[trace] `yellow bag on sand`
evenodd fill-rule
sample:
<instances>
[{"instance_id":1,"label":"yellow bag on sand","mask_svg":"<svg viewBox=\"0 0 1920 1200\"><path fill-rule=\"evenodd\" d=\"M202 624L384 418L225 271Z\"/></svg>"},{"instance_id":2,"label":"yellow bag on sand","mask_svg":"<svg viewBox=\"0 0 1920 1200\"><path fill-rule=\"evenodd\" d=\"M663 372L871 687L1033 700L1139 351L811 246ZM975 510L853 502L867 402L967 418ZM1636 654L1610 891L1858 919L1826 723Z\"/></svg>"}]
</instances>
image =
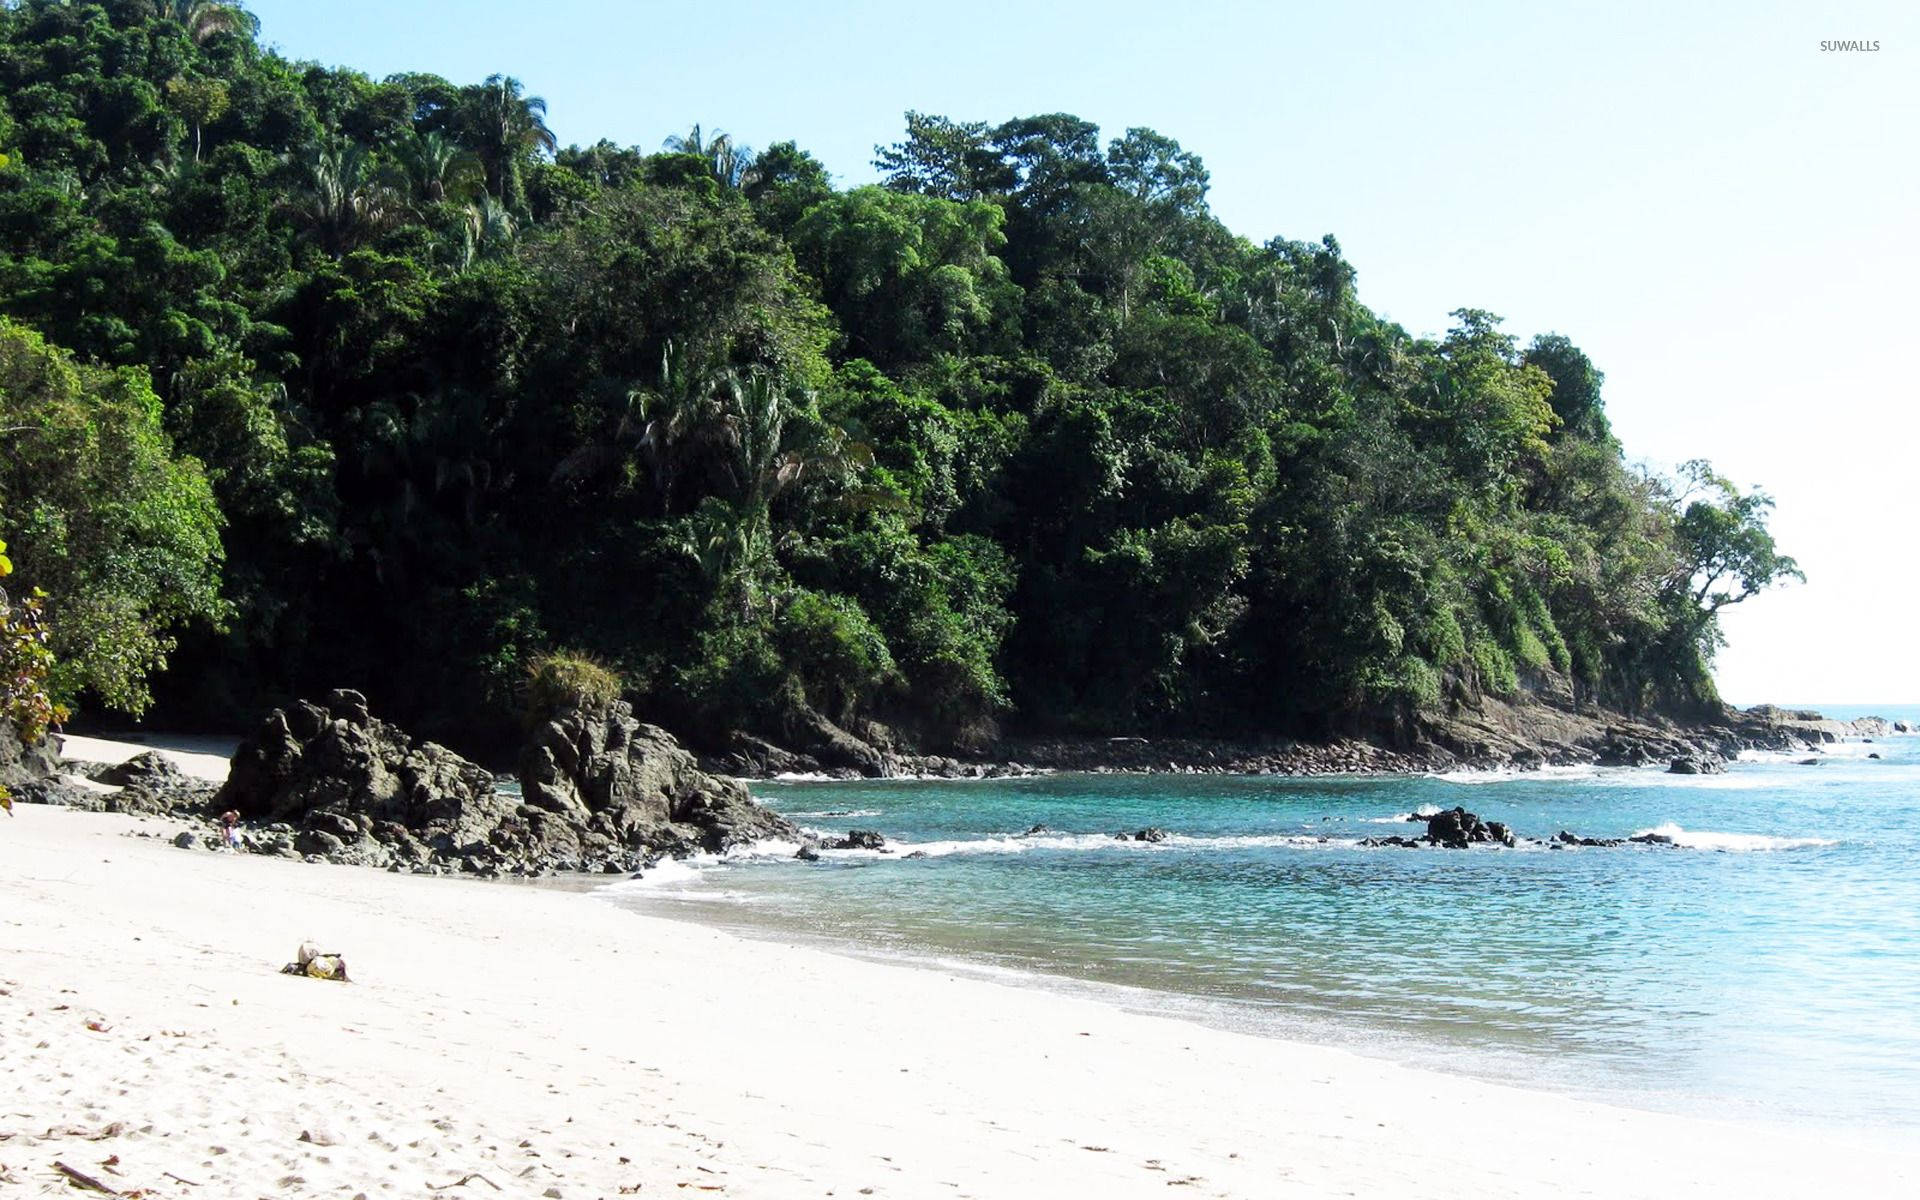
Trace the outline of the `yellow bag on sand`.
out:
<instances>
[{"instance_id":1,"label":"yellow bag on sand","mask_svg":"<svg viewBox=\"0 0 1920 1200\"><path fill-rule=\"evenodd\" d=\"M286 965L282 969L282 973L343 982L350 982L344 957L337 954L322 954L311 941L302 943L297 953L297 961Z\"/></svg>"}]
</instances>

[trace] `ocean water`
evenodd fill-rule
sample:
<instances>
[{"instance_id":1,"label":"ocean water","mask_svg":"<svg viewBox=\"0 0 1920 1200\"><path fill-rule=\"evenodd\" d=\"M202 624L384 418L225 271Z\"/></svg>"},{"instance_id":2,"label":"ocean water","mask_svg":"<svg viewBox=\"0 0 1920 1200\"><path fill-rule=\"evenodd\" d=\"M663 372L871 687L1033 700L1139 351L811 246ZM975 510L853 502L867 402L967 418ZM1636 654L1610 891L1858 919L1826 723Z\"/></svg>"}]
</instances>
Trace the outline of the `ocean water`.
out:
<instances>
[{"instance_id":1,"label":"ocean water","mask_svg":"<svg viewBox=\"0 0 1920 1200\"><path fill-rule=\"evenodd\" d=\"M819 863L793 861L791 846L661 868L604 893L617 903L865 954L936 961L949 970L1005 975L1253 1032L1336 1043L1369 1054L1635 1105L1728 1118L1809 1123L1907 1136L1920 1132L1920 736L1831 745L1813 767L1786 756L1750 756L1721 776L1681 777L1650 768L1302 780L1259 777L1055 775L1019 780L755 784L757 797L821 833L875 829L892 852L826 852ZM1425 831L1405 814L1458 804L1527 836L1669 834L1675 847L1407 849L1361 847L1363 838ZM1173 834L1158 845L1113 837L1148 825Z\"/></svg>"}]
</instances>

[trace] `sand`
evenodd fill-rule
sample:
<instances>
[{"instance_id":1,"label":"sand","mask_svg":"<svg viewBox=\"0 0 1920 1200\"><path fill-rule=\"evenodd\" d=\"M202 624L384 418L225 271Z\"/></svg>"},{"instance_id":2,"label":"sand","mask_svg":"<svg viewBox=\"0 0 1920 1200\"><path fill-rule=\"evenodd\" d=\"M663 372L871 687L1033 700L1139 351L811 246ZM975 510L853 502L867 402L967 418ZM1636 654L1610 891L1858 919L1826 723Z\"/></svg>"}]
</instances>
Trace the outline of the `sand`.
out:
<instances>
[{"instance_id":1,"label":"sand","mask_svg":"<svg viewBox=\"0 0 1920 1200\"><path fill-rule=\"evenodd\" d=\"M1639 1112L1408 1068L1338 1050L1226 1032L1051 992L755 940L626 911L582 890L411 876L172 847L170 822L24 806L0 833L0 1195L79 1196L57 1161L130 1195L210 1197L302 1196L1167 1197L1908 1196L1920 1189L1920 1162L1905 1146ZM346 956L354 981L345 985L278 974L304 938Z\"/></svg>"}]
</instances>

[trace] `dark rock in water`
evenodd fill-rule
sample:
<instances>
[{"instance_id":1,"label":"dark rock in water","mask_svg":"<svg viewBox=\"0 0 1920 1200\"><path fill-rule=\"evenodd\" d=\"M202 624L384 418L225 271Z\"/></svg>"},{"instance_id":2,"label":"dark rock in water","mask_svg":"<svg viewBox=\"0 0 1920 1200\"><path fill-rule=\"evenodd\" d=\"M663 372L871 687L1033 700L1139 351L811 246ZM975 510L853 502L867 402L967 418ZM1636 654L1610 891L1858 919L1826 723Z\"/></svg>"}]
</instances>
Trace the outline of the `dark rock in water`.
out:
<instances>
[{"instance_id":1,"label":"dark rock in water","mask_svg":"<svg viewBox=\"0 0 1920 1200\"><path fill-rule=\"evenodd\" d=\"M1587 847L1617 847L1623 844L1623 839L1614 839L1582 837L1568 831L1562 830L1555 836L1554 844Z\"/></svg>"},{"instance_id":2,"label":"dark rock in water","mask_svg":"<svg viewBox=\"0 0 1920 1200\"><path fill-rule=\"evenodd\" d=\"M1808 766L1820 766L1823 760L1816 758L1809 758L1796 761L1797 765Z\"/></svg>"},{"instance_id":3,"label":"dark rock in water","mask_svg":"<svg viewBox=\"0 0 1920 1200\"><path fill-rule=\"evenodd\" d=\"M1048 832L1048 827L1040 823L1036 823L1024 832L1023 836L1029 837L1039 835Z\"/></svg>"},{"instance_id":4,"label":"dark rock in water","mask_svg":"<svg viewBox=\"0 0 1920 1200\"><path fill-rule=\"evenodd\" d=\"M1669 765L1669 773L1688 775L1712 774L1725 773L1725 764L1721 760L1704 755L1682 755L1674 758Z\"/></svg>"},{"instance_id":5,"label":"dark rock in water","mask_svg":"<svg viewBox=\"0 0 1920 1200\"><path fill-rule=\"evenodd\" d=\"M1872 752L1867 755L1868 759L1878 760L1883 757L1877 752Z\"/></svg>"},{"instance_id":6,"label":"dark rock in water","mask_svg":"<svg viewBox=\"0 0 1920 1200\"><path fill-rule=\"evenodd\" d=\"M1170 835L1167 830L1157 827L1149 827L1135 832L1132 836L1132 840L1140 842L1155 843L1164 842Z\"/></svg>"},{"instance_id":7,"label":"dark rock in water","mask_svg":"<svg viewBox=\"0 0 1920 1200\"><path fill-rule=\"evenodd\" d=\"M1485 827L1491 841L1510 847L1514 847L1516 843L1516 837L1508 826L1500 822L1487 822Z\"/></svg>"},{"instance_id":8,"label":"dark rock in water","mask_svg":"<svg viewBox=\"0 0 1920 1200\"><path fill-rule=\"evenodd\" d=\"M879 832L864 830L851 830L845 837L834 839L826 843L827 848L839 850L870 850L879 851L885 849L885 840Z\"/></svg>"},{"instance_id":9,"label":"dark rock in water","mask_svg":"<svg viewBox=\"0 0 1920 1200\"><path fill-rule=\"evenodd\" d=\"M1376 837L1364 839L1360 845L1371 848L1391 847L1420 849L1425 843L1413 838L1397 835L1392 835L1385 837Z\"/></svg>"},{"instance_id":10,"label":"dark rock in water","mask_svg":"<svg viewBox=\"0 0 1920 1200\"><path fill-rule=\"evenodd\" d=\"M1628 840L1634 843L1642 844L1671 846L1675 845L1674 839L1669 835L1649 831L1644 833L1632 835Z\"/></svg>"},{"instance_id":11,"label":"dark rock in water","mask_svg":"<svg viewBox=\"0 0 1920 1200\"><path fill-rule=\"evenodd\" d=\"M796 852L794 858L801 861L816 862L820 860L820 854L811 846L802 845Z\"/></svg>"},{"instance_id":12,"label":"dark rock in water","mask_svg":"<svg viewBox=\"0 0 1920 1200\"><path fill-rule=\"evenodd\" d=\"M904 856L904 860L908 860L925 859L929 857L926 852L917 850Z\"/></svg>"},{"instance_id":13,"label":"dark rock in water","mask_svg":"<svg viewBox=\"0 0 1920 1200\"><path fill-rule=\"evenodd\" d=\"M1431 843L1454 849L1466 849L1470 844L1495 841L1489 826L1476 815L1458 806L1429 816L1427 840Z\"/></svg>"},{"instance_id":14,"label":"dark rock in water","mask_svg":"<svg viewBox=\"0 0 1920 1200\"><path fill-rule=\"evenodd\" d=\"M273 712L236 753L228 779L210 803L252 820L298 826L288 846L298 854L378 867L401 862L434 874L455 869L478 875L563 869L623 870L652 854L722 849L762 837L799 837L792 825L754 803L740 784L707 776L665 730L638 722L624 703L603 711L564 710L534 730L520 760L521 798L497 792L493 774L434 743L420 742L370 715L360 693L336 690L323 706L303 702Z\"/></svg>"},{"instance_id":15,"label":"dark rock in water","mask_svg":"<svg viewBox=\"0 0 1920 1200\"><path fill-rule=\"evenodd\" d=\"M1900 733L1909 733L1913 731L1913 727L1909 722L1902 720L1894 721L1892 727L1895 732Z\"/></svg>"}]
</instances>

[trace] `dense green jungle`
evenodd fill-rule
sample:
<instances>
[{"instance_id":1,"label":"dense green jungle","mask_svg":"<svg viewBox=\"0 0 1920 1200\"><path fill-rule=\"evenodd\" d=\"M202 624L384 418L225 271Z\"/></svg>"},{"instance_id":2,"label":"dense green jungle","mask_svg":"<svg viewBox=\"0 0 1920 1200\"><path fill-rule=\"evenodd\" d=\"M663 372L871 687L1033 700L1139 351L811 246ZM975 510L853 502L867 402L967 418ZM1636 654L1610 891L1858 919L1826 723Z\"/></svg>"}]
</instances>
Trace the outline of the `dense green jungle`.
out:
<instances>
[{"instance_id":1,"label":"dense green jungle","mask_svg":"<svg viewBox=\"0 0 1920 1200\"><path fill-rule=\"evenodd\" d=\"M640 712L687 736L885 726L922 749L978 749L1004 732L1413 737L1426 719L1483 698L1536 696L1677 717L1717 706L1710 671L1721 610L1798 571L1767 534L1768 500L1695 461L1668 479L1631 466L1605 416L1601 372L1568 336L1511 337L1494 314L1463 306L1442 338L1415 336L1367 308L1335 238L1249 240L1210 215L1207 167L1172 138L1145 127L1110 132L1063 113L974 122L909 111L899 141L875 150L879 185L844 188L796 142L753 148L697 124L648 147L558 145L543 101L506 73L475 82L317 66L269 51L243 8L203 2L16 0L0 12L0 532L13 568L3 617L12 716L39 687L40 711L238 729L284 698L351 685L400 722L475 752L519 721L532 668L608 669Z\"/></svg>"}]
</instances>

